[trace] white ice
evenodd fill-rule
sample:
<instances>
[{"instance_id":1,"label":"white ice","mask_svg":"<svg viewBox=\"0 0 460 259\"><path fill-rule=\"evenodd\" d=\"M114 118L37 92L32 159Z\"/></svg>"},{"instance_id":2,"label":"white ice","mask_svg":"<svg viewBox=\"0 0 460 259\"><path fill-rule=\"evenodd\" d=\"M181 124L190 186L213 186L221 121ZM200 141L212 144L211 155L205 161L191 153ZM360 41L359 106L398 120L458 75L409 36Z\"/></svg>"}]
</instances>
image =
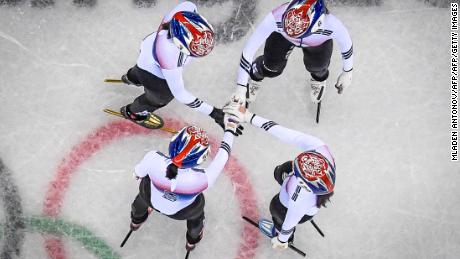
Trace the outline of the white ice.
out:
<instances>
[{"instance_id":1,"label":"white ice","mask_svg":"<svg viewBox=\"0 0 460 259\"><path fill-rule=\"evenodd\" d=\"M299 226L296 233L296 246L307 251L308 258L457 258L460 253L460 163L450 162L450 77L449 70L450 14L448 9L435 8L414 0L403 1L391 0L378 7L357 7L335 6L330 9L349 28L354 44L354 78L352 87L341 96L336 93L333 85L341 69L340 55L336 43L330 70L331 74L319 126L314 123L315 107L309 102L308 77L303 65L301 51L295 50L282 76L265 80L257 101L252 110L285 126L318 136L329 145L337 163L337 184L332 203L314 218L327 236L322 239L309 224ZM161 1L153 8L137 8L128 0L118 1L100 0L94 8L77 8L68 0L56 2L54 7L42 9L33 8L25 4L14 7L0 6L0 156L12 172L22 198L25 216L42 215L44 197L61 159L93 130L116 119L102 112L103 107L117 108L130 102L141 93L141 89L104 84L102 80L107 77L118 77L135 63L140 41L157 27L162 15L175 5L178 1ZM71 179L60 218L86 227L109 244L123 258L184 258L185 222L174 221L163 216L153 215L139 231L133 234L124 248L118 246L128 229L130 204L137 192L137 183L131 177L132 168L149 149L167 150L168 138L138 136L121 139L97 153L82 165ZM293 157L300 151L278 141L262 130L246 125L246 133L235 141L233 154L249 170L251 183L255 187L260 214L269 218L268 203L279 188L272 176L273 167ZM205 237L190 258L234 258L240 241L241 222L238 206L230 180L223 174L214 188L206 192L206 224ZM228 45L218 45L210 56L197 61L186 69L185 82L190 91L212 104L220 107L232 93L240 55L246 37ZM221 137L221 129L210 119L174 101L159 113L165 116L179 118L207 129L211 134ZM48 258L43 246L43 236L27 232L21 258ZM227 3L199 9L212 23L226 19L233 5ZM261 237L255 258L297 258L293 252L274 253L267 240ZM64 239L67 258L96 258L74 240ZM282 1L265 0L259 1L255 26L269 10Z\"/></svg>"}]
</instances>

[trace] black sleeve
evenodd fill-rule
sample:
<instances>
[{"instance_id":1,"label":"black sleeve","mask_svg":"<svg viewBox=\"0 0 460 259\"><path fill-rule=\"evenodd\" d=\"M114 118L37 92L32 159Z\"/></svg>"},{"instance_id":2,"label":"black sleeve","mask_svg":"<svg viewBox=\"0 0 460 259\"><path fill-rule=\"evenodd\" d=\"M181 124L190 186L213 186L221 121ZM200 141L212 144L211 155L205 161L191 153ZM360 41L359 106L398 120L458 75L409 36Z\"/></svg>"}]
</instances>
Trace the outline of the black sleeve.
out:
<instances>
[{"instance_id":1,"label":"black sleeve","mask_svg":"<svg viewBox=\"0 0 460 259\"><path fill-rule=\"evenodd\" d=\"M274 177L277 182L281 185L283 182L286 176L290 174L293 171L292 164L293 161L286 161L286 162L282 164L275 167L274 172Z\"/></svg>"}]
</instances>

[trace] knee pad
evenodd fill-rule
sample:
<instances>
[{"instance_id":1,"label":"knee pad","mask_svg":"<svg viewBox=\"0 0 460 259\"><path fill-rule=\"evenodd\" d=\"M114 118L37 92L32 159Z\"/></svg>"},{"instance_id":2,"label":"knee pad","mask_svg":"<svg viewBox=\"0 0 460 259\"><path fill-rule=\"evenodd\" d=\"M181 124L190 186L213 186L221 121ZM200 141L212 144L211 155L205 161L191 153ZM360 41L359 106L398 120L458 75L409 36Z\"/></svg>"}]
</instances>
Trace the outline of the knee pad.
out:
<instances>
[{"instance_id":1,"label":"knee pad","mask_svg":"<svg viewBox=\"0 0 460 259\"><path fill-rule=\"evenodd\" d=\"M327 79L329 75L329 70L327 69L323 70L316 71L312 70L310 72L312 78L317 81L323 81Z\"/></svg>"},{"instance_id":2,"label":"knee pad","mask_svg":"<svg viewBox=\"0 0 460 259\"><path fill-rule=\"evenodd\" d=\"M255 81L259 81L263 80L264 76L263 63L263 56L258 56L252 64L251 66L250 75L251 79Z\"/></svg>"},{"instance_id":3,"label":"knee pad","mask_svg":"<svg viewBox=\"0 0 460 259\"><path fill-rule=\"evenodd\" d=\"M284 70L284 69L286 65L286 61L284 64L280 64L275 68L271 68L264 64L263 63L263 67L264 75L267 77L273 78L278 76L281 75Z\"/></svg>"},{"instance_id":4,"label":"knee pad","mask_svg":"<svg viewBox=\"0 0 460 259\"><path fill-rule=\"evenodd\" d=\"M256 58L256 59L252 64L250 74L252 80L256 81L260 81L265 77L273 78L278 76L281 75L285 67L287 62L285 61L279 63L274 66L268 66L264 61L264 56L260 56Z\"/></svg>"}]
</instances>

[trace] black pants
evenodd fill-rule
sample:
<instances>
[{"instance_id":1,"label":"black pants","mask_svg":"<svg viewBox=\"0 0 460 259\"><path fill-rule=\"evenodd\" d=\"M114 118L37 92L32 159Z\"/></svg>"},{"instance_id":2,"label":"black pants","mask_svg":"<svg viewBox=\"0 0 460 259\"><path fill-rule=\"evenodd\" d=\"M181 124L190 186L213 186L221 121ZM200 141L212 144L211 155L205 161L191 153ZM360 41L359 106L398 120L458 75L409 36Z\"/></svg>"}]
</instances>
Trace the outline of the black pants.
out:
<instances>
[{"instance_id":1,"label":"black pants","mask_svg":"<svg viewBox=\"0 0 460 259\"><path fill-rule=\"evenodd\" d=\"M256 61L258 71L262 71L263 76L268 77L275 77L281 74L286 66L288 58L295 45L286 39L279 33L274 32L266 39L263 58L258 58L261 64L257 64L257 58ZM328 69L333 49L333 43L331 39L318 46L314 47L306 47L302 48L303 54L303 60L306 70L310 72L312 78L319 81L323 81L327 79L330 71Z\"/></svg>"},{"instance_id":2,"label":"black pants","mask_svg":"<svg viewBox=\"0 0 460 259\"><path fill-rule=\"evenodd\" d=\"M284 222L287 212L287 208L281 203L279 197L279 193L272 198L270 205L270 212L272 216L272 219L276 229L281 232L283 222ZM306 222L312 219L313 217L308 215L304 215L304 216L300 221L298 224L301 224ZM293 241L295 229L294 227L294 231L291 236L289 240L291 242Z\"/></svg>"},{"instance_id":3,"label":"black pants","mask_svg":"<svg viewBox=\"0 0 460 259\"><path fill-rule=\"evenodd\" d=\"M197 197L193 203L172 215L165 215L176 220L187 220L187 230L186 237L189 243L196 243L200 241L205 219L204 211L205 201L204 195L201 192ZM145 221L148 217L148 207L154 208L156 210L152 205L150 199L151 190L150 189L150 178L147 176L141 180L139 187L139 192L132 204L131 217L132 222L137 224Z\"/></svg>"},{"instance_id":4,"label":"black pants","mask_svg":"<svg viewBox=\"0 0 460 259\"><path fill-rule=\"evenodd\" d=\"M152 74L142 69L136 65L128 70L127 75L129 80L136 84L140 84L144 86L144 93L135 99L132 104L130 104L129 108L131 112L136 113L145 111L152 112L160 108L165 106L174 99L174 97L171 92L167 84L166 80L159 78Z\"/></svg>"}]
</instances>

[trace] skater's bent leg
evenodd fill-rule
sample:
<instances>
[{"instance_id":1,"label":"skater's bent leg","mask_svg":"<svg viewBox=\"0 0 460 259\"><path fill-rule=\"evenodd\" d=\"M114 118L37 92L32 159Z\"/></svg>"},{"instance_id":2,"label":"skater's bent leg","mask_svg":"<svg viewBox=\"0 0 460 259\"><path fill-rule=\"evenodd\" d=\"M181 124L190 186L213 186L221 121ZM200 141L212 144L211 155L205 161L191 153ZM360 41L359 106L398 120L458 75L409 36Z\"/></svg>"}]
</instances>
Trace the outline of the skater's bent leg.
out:
<instances>
[{"instance_id":1,"label":"skater's bent leg","mask_svg":"<svg viewBox=\"0 0 460 259\"><path fill-rule=\"evenodd\" d=\"M329 71L328 69L333 49L333 44L332 40L328 40L320 45L315 47L311 47L303 48L304 57L303 59L305 67L310 73L312 78L317 81L323 81L327 79L329 75Z\"/></svg>"},{"instance_id":2,"label":"skater's bent leg","mask_svg":"<svg viewBox=\"0 0 460 259\"><path fill-rule=\"evenodd\" d=\"M158 109L167 105L173 98L173 96L168 96L162 97L161 94L147 89L145 89L145 93L139 96L134 100L132 104L129 105L129 111L132 113L138 113L153 112Z\"/></svg>"},{"instance_id":3,"label":"skater's bent leg","mask_svg":"<svg viewBox=\"0 0 460 259\"><path fill-rule=\"evenodd\" d=\"M274 224L277 231L281 231L281 228L285 218L287 212L287 208L284 207L281 203L279 199L279 193L272 198L270 205L270 211L272 218Z\"/></svg>"},{"instance_id":4,"label":"skater's bent leg","mask_svg":"<svg viewBox=\"0 0 460 259\"><path fill-rule=\"evenodd\" d=\"M164 89L157 89L154 91L152 91L146 88L145 91L145 96L148 102L153 109L153 111L154 111L165 106L171 102L174 98L174 97L170 92L169 87L166 92Z\"/></svg>"},{"instance_id":5,"label":"skater's bent leg","mask_svg":"<svg viewBox=\"0 0 460 259\"><path fill-rule=\"evenodd\" d=\"M137 195L131 206L131 221L136 224L139 224L144 222L148 217L148 207L149 207L145 201L138 195Z\"/></svg>"},{"instance_id":6,"label":"skater's bent leg","mask_svg":"<svg viewBox=\"0 0 460 259\"><path fill-rule=\"evenodd\" d=\"M268 77L275 77L280 75L284 70L286 66L288 58L294 47L294 45L283 37L281 34L274 32L267 38L264 49L264 55L260 57L255 60L255 66L257 67L258 71L262 71L263 76Z\"/></svg>"},{"instance_id":7,"label":"skater's bent leg","mask_svg":"<svg viewBox=\"0 0 460 259\"><path fill-rule=\"evenodd\" d=\"M274 31L267 39L265 43L264 51L263 55L256 58L253 62L251 68L250 75L252 80L257 81L261 81L265 77L273 78L281 75L283 71L286 66L288 58L294 47L294 45L288 41L280 34Z\"/></svg>"},{"instance_id":8,"label":"skater's bent leg","mask_svg":"<svg viewBox=\"0 0 460 259\"><path fill-rule=\"evenodd\" d=\"M287 208L282 205L279 199L279 194L278 194L273 197L271 202L270 205L270 211L275 228L277 232L281 232L283 223L285 219L287 212ZM294 227L292 231L292 233L288 241L292 243L294 239L295 227Z\"/></svg>"},{"instance_id":9,"label":"skater's bent leg","mask_svg":"<svg viewBox=\"0 0 460 259\"><path fill-rule=\"evenodd\" d=\"M202 193L198 195L193 203L173 215L167 216L177 220L187 220L187 230L186 234L187 242L191 244L196 244L201 240L204 226L204 222L205 218L204 213L205 199Z\"/></svg>"},{"instance_id":10,"label":"skater's bent leg","mask_svg":"<svg viewBox=\"0 0 460 259\"><path fill-rule=\"evenodd\" d=\"M186 238L187 236L187 241L192 244L198 243L201 239L204 226L204 222L205 218L204 211L196 218L187 220L187 231Z\"/></svg>"},{"instance_id":11,"label":"skater's bent leg","mask_svg":"<svg viewBox=\"0 0 460 259\"><path fill-rule=\"evenodd\" d=\"M128 107L129 112L138 114L139 113L153 112L155 109L155 107L151 105L151 104L147 98L146 94L144 93L136 98L133 102L134 103L129 104Z\"/></svg>"},{"instance_id":12,"label":"skater's bent leg","mask_svg":"<svg viewBox=\"0 0 460 259\"><path fill-rule=\"evenodd\" d=\"M139 186L139 193L136 197L131 206L131 219L133 223L138 224L143 223L148 217L149 206L150 207L151 207L150 198L150 180L148 176L143 178Z\"/></svg>"},{"instance_id":13,"label":"skater's bent leg","mask_svg":"<svg viewBox=\"0 0 460 259\"><path fill-rule=\"evenodd\" d=\"M137 71L140 69L135 65L127 71L126 76L128 80L127 84L128 83L137 85L141 85L140 79L139 79Z\"/></svg>"},{"instance_id":14,"label":"skater's bent leg","mask_svg":"<svg viewBox=\"0 0 460 259\"><path fill-rule=\"evenodd\" d=\"M133 103L129 106L131 112L136 113L147 111L148 112L152 112L160 108L165 106L173 100L174 98L165 80L158 78L151 74L145 71L141 70L137 73L140 74L141 81L144 86L144 94L136 98Z\"/></svg>"}]
</instances>

